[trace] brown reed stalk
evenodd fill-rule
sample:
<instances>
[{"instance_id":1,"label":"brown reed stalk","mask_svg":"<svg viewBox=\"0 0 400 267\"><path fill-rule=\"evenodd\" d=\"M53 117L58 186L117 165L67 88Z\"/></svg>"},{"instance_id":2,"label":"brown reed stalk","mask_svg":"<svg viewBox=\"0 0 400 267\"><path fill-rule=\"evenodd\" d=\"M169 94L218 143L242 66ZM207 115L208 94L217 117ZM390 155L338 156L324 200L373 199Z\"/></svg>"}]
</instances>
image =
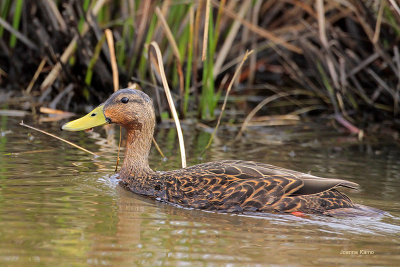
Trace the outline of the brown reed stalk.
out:
<instances>
[{"instance_id":1,"label":"brown reed stalk","mask_svg":"<svg viewBox=\"0 0 400 267\"><path fill-rule=\"evenodd\" d=\"M175 107L171 94L165 73L163 65L162 56L160 49L157 43L153 41L150 44L154 49L156 53L156 57L158 61L158 67L168 102L177 129L178 137L180 148L181 158L182 164L182 168L186 168L186 156L183 136L182 131L177 113Z\"/></svg>"},{"instance_id":2,"label":"brown reed stalk","mask_svg":"<svg viewBox=\"0 0 400 267\"><path fill-rule=\"evenodd\" d=\"M22 121L18 124L20 125L28 128L42 133L57 139L70 145L79 149L95 156L96 157L98 157L98 155L82 147L64 139L53 134L49 133L45 131L34 127L26 124Z\"/></svg>"}]
</instances>

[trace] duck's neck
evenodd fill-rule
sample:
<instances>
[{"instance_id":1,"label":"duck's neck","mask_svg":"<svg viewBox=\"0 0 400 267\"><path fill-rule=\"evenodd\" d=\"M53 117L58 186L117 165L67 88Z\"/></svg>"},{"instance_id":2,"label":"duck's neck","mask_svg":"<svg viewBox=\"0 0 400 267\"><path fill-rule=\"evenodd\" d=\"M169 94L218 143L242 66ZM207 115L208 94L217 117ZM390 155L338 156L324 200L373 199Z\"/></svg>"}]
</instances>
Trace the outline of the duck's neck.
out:
<instances>
[{"instance_id":1,"label":"duck's neck","mask_svg":"<svg viewBox=\"0 0 400 267\"><path fill-rule=\"evenodd\" d=\"M149 167L148 158L152 142L153 133L153 129L151 126L150 129L127 129L126 148L124 160L123 164L120 171L120 178L124 180L128 179L143 178L150 175L155 172Z\"/></svg>"}]
</instances>

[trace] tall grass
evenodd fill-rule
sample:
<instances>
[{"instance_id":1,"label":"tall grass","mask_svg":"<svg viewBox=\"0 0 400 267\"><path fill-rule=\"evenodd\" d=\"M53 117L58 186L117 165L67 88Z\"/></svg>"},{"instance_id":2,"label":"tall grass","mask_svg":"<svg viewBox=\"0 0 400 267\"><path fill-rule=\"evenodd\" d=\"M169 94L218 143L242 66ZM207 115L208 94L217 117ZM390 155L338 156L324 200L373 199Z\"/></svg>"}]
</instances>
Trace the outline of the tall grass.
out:
<instances>
[{"instance_id":1,"label":"tall grass","mask_svg":"<svg viewBox=\"0 0 400 267\"><path fill-rule=\"evenodd\" d=\"M15 3L15 10L13 16L13 22L12 24L14 29L18 31L20 23L21 19L21 15L23 6L23 0L17 0ZM16 37L14 34L12 34L10 40L9 44L11 48L14 48L17 42Z\"/></svg>"},{"instance_id":2,"label":"tall grass","mask_svg":"<svg viewBox=\"0 0 400 267\"><path fill-rule=\"evenodd\" d=\"M49 59L50 68L59 64L60 56L78 32L76 48L69 56L70 64L62 64L56 79L40 90L39 85L46 77L47 73L43 70L31 92L45 105L71 83L75 83L73 100L68 108L86 100L97 103L112 92L111 80L112 74L108 53L103 43L103 30L109 28L113 31L118 68L122 87L127 85L131 78L140 79L144 84L151 80L151 63L148 57L148 44L155 40L162 50L165 69L178 105L180 117L197 116L202 119L213 120L216 116L218 107L221 102L221 94L246 48L256 50L250 61L244 65L238 81L232 90L231 95L238 96L243 95L240 105L247 114L252 107L275 94L288 96L274 100L283 102L275 108L269 108L267 112L288 114L300 109L307 114L335 114L360 127L369 122L387 120L395 122L399 115L400 83L400 59L398 46L400 42L400 23L399 4L395 1L306 0L300 1L259 0L255 1L214 0L164 1L145 1L137 0L104 2L96 17L90 14L95 3L87 0L77 1L56 1L59 17L47 6L47 1L3 0L0 5L0 16L16 30L29 38L40 48L35 53L22 42L18 42L13 32L5 31L4 23L0 25L0 46L8 49L0 49L0 69L10 74L0 85L13 84L25 89L34 73L20 66L30 65L34 71L45 56ZM308 90L309 94L294 95L289 93L298 88ZM166 101L160 101L158 108L163 111ZM86 22L90 26L87 34L84 28ZM155 94L154 89L144 88L151 94ZM59 27L60 23L68 25L66 29ZM160 19L160 15L165 18L166 26ZM262 113L267 111L260 107L258 112ZM161 11L157 16L156 7Z\"/></svg>"},{"instance_id":3,"label":"tall grass","mask_svg":"<svg viewBox=\"0 0 400 267\"><path fill-rule=\"evenodd\" d=\"M9 12L12 1L13 0L4 0L6 1L2 1L0 5L0 14L1 18L6 19ZM3 36L4 28L1 24L0 26L0 38L4 37Z\"/></svg>"}]
</instances>

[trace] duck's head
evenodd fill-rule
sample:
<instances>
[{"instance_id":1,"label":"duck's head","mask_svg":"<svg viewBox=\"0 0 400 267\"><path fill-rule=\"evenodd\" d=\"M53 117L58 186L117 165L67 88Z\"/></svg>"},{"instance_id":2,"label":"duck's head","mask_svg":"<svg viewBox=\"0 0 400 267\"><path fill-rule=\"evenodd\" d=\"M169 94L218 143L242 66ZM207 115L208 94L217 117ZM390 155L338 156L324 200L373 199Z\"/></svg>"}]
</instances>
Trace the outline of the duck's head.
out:
<instances>
[{"instance_id":1,"label":"duck's head","mask_svg":"<svg viewBox=\"0 0 400 267\"><path fill-rule=\"evenodd\" d=\"M141 131L143 129L153 130L155 121L154 116L154 111L152 101L150 97L141 91L133 89L121 89L110 96L105 102L83 117L65 124L61 128L62 130L73 131L79 131L89 129L98 126L106 124L114 123L122 126L128 130L137 130Z\"/></svg>"}]
</instances>

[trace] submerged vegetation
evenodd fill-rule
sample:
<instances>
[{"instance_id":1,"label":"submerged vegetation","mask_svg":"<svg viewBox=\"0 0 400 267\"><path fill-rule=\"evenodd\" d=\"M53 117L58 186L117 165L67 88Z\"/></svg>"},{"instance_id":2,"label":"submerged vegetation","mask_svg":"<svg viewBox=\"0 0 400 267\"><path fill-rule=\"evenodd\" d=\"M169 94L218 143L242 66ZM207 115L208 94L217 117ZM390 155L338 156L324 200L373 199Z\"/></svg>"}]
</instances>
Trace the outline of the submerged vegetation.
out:
<instances>
[{"instance_id":1,"label":"submerged vegetation","mask_svg":"<svg viewBox=\"0 0 400 267\"><path fill-rule=\"evenodd\" d=\"M165 102L158 92L160 80L152 70L152 58L149 54L149 43L154 40L161 47L166 72L181 117L196 117L207 120L214 120L236 66L249 48L254 50L241 70L239 77L231 91L228 106L236 112L235 121L248 123L255 114L283 115L287 117L323 115L330 117L353 133L377 123L381 125L387 122L394 128L399 127L400 73L400 5L394 0L336 0L330 1L316 0L296 1L263 0L245 1L223 0L176 0L154 1L124 0L120 1L91 0L43 1L3 0L0 5L0 88L7 89L2 95L1 103L16 96L23 97L26 109L35 109L41 106L66 110L76 110L86 103L97 104L113 92L111 59L105 36L105 29L111 29L115 43L115 52L121 89L133 81L140 83L148 94L153 95L160 115L165 109Z\"/></svg>"}]
</instances>

